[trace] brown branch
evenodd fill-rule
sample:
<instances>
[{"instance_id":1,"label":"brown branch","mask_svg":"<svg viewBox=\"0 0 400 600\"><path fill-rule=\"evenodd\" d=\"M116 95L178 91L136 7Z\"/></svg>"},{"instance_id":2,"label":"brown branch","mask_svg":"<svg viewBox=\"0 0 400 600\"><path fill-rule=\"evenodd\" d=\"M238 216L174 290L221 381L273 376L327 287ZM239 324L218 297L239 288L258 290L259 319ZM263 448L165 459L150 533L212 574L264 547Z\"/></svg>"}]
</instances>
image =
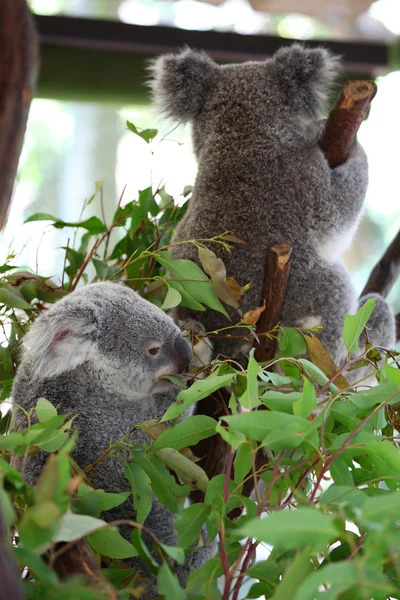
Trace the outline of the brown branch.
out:
<instances>
[{"instance_id":1,"label":"brown branch","mask_svg":"<svg viewBox=\"0 0 400 600\"><path fill-rule=\"evenodd\" d=\"M328 162L330 167L334 168L344 163L347 159L353 147L358 130L367 112L372 100L376 96L377 87L375 83L371 81L354 81L347 81L342 89L339 97L327 121L325 131L320 141L320 146Z\"/></svg>"},{"instance_id":2,"label":"brown branch","mask_svg":"<svg viewBox=\"0 0 400 600\"><path fill-rule=\"evenodd\" d=\"M25 0L1 0L0 5L0 154L0 231L5 223L11 198L24 136L28 115L38 68L38 41L33 19Z\"/></svg>"},{"instance_id":3,"label":"brown branch","mask_svg":"<svg viewBox=\"0 0 400 600\"><path fill-rule=\"evenodd\" d=\"M57 553L61 548L61 551L54 560L53 569L61 579L66 579L70 577L80 575L90 587L102 594L102 596L111 600L118 600L118 596L116 591L109 581L102 575L95 563L88 549L87 543L83 539L77 541L73 544L59 544L57 547ZM63 546L66 546L65 551L62 551Z\"/></svg>"},{"instance_id":4,"label":"brown branch","mask_svg":"<svg viewBox=\"0 0 400 600\"><path fill-rule=\"evenodd\" d=\"M400 273L400 231L393 240L378 263L375 265L363 290L361 296L371 293L378 293L386 298L390 292Z\"/></svg>"},{"instance_id":5,"label":"brown branch","mask_svg":"<svg viewBox=\"0 0 400 600\"><path fill-rule=\"evenodd\" d=\"M263 293L260 306L265 302L266 308L258 320L256 330L257 334L274 329L280 321L286 290L290 267L291 255L292 247L288 244L284 243L279 245L272 246L267 253L265 266L263 288ZM273 359L276 353L277 337L260 336L259 343L255 342L255 357L258 362L266 362Z\"/></svg>"},{"instance_id":6,"label":"brown branch","mask_svg":"<svg viewBox=\"0 0 400 600\"><path fill-rule=\"evenodd\" d=\"M230 446L219 434L199 442L192 448L194 455L200 458L198 464L206 473L209 479L226 472L230 451ZM217 420L221 417L227 414L227 405L229 401L229 394L227 390L223 388L198 403L196 414L200 414L210 416ZM196 490L191 493L190 498L192 502L204 502L204 494L201 490Z\"/></svg>"}]
</instances>

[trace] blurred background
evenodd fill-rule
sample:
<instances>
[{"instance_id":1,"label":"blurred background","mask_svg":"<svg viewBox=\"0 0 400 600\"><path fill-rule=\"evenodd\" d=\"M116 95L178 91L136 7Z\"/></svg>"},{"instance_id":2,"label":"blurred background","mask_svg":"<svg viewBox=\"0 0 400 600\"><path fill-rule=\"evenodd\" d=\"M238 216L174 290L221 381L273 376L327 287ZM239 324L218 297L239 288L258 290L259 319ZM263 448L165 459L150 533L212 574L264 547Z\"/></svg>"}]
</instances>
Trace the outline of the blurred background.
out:
<instances>
[{"instance_id":1,"label":"blurred background","mask_svg":"<svg viewBox=\"0 0 400 600\"><path fill-rule=\"evenodd\" d=\"M318 41L343 55L345 76L377 78L378 92L368 118L362 125L359 137L367 152L370 166L370 181L363 218L355 241L344 257L358 290L362 289L370 270L400 227L398 144L400 129L398 110L400 94L400 66L397 61L398 37L400 33L400 0L211 0L205 1L183 0L30 0L31 9L36 15L41 40L42 68L36 97L32 104L18 178L7 226L0 241L1 259L12 252L19 255L18 262L36 269L37 264L42 275L56 276L61 270L64 254L60 247L66 244L69 232L48 227L42 222L22 224L33 212L47 212L67 221L78 220L84 200L92 195L96 181L104 181L105 217L110 220L125 185L124 203L136 198L138 190L165 182L167 193L180 196L185 186L194 182L196 165L191 146L189 126L171 130L171 124L160 122L152 110L144 83L146 59L159 53L179 48L185 43L209 50L213 58L234 61L266 58L283 43L293 40ZM157 127L161 133L150 145L126 129L127 118L140 128ZM399 312L400 308L400 285L390 295ZM86 210L98 213L99 207L91 204Z\"/></svg>"}]
</instances>

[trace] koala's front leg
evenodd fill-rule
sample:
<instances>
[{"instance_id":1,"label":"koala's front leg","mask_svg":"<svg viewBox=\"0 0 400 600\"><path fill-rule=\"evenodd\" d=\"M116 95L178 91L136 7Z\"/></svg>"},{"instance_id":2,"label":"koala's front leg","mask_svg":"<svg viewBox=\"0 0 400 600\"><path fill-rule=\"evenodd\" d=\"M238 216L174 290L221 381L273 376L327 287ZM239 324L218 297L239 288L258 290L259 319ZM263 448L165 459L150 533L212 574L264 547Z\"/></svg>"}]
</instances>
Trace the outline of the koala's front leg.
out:
<instances>
[{"instance_id":1,"label":"koala's front leg","mask_svg":"<svg viewBox=\"0 0 400 600\"><path fill-rule=\"evenodd\" d=\"M368 184L368 162L364 149L357 141L347 161L342 165L331 170L331 189L329 206L327 208L329 211L329 222L332 223L334 229L339 232L345 232L352 229L356 224L363 204Z\"/></svg>"}]
</instances>

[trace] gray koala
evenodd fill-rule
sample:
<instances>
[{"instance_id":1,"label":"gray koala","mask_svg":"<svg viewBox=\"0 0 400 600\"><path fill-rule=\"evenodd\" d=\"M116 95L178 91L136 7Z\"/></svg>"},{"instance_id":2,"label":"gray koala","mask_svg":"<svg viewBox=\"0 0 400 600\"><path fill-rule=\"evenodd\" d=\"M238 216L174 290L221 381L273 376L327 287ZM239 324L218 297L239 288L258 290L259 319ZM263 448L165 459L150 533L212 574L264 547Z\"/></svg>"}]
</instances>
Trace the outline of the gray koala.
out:
<instances>
[{"instance_id":1,"label":"gray koala","mask_svg":"<svg viewBox=\"0 0 400 600\"><path fill-rule=\"evenodd\" d=\"M65 297L37 319L26 335L22 360L15 380L12 394L13 402L28 410L32 409L40 397L44 397L58 407L59 413L69 413L77 416L76 422L79 429L79 437L72 456L82 469L91 464L108 448L110 440L117 441L131 432L136 424L149 419L160 419L177 396L177 388L168 381L159 378L163 375L185 372L193 355L180 330L169 316L125 286L111 283L100 283L87 286ZM111 492L129 491L130 487L124 476L124 463L116 458L110 458L96 465L90 476L93 486ZM153 497L152 510L144 525L164 543L174 545L178 538L173 526L175 517ZM214 554L216 548L204 546L189 555L183 567L175 567L179 578L183 585L189 573ZM29 484L34 484L43 467L47 457L45 452L27 462L24 475ZM106 513L106 520L126 519L135 520L132 498L128 498L122 505ZM149 438L138 429L130 434L128 441L134 443L147 443ZM131 563L144 571L152 586L146 598L154 597L154 578L149 575L137 558ZM122 531L129 536L131 527Z\"/></svg>"},{"instance_id":2,"label":"gray koala","mask_svg":"<svg viewBox=\"0 0 400 600\"><path fill-rule=\"evenodd\" d=\"M358 301L348 275L339 257L354 236L368 183L367 159L360 145L356 144L347 162L335 169L330 168L318 144L324 125L317 120L338 67L338 60L323 48L311 49L295 44L281 49L270 60L217 66L206 54L186 49L180 53L161 56L153 63L151 84L155 102L167 117L192 124L194 149L198 160L198 173L188 211L176 229L174 243L195 238L209 238L227 230L249 244L228 253L216 245L212 248L225 262L228 274L234 276L241 285L252 282L242 307L244 312L260 306L266 252L272 245L287 242L293 247L291 268L282 317L282 325L307 328L322 323L321 340L339 365L347 355L341 337L345 314L354 312L369 296ZM386 301L378 295L374 295L376 307L368 324L371 343L391 347L395 340L394 316ZM226 326L230 323L216 311L196 314L208 332ZM214 342L215 352L231 357L238 354L237 341L222 336ZM174 249L174 257L198 261L196 249L191 245L180 245ZM234 324L239 318L231 312ZM180 311L179 318L185 318L185 312Z\"/></svg>"}]
</instances>

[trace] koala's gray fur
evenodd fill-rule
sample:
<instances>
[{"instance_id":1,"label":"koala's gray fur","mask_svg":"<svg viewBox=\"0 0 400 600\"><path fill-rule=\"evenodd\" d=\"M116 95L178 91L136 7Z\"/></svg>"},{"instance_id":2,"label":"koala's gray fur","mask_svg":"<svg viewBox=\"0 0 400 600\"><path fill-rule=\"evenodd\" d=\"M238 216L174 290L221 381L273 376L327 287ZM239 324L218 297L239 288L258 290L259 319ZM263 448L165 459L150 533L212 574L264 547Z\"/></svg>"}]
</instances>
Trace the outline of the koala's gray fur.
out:
<instances>
[{"instance_id":1,"label":"koala's gray fur","mask_svg":"<svg viewBox=\"0 0 400 600\"><path fill-rule=\"evenodd\" d=\"M194 149L198 160L198 174L188 210L176 230L173 242L196 238L209 238L227 230L248 243L247 247L238 247L229 254L216 245L212 248L225 262L228 274L234 276L241 285L252 282L242 307L244 313L260 305L266 252L272 245L287 242L293 247L291 268L282 317L282 325L306 327L322 324L321 340L337 363L342 363L346 353L342 338L344 315L355 312L359 304L347 273L340 260L339 255L349 244L356 228L368 183L367 157L360 145L356 144L347 163L331 170L318 144L324 126L318 120L339 63L326 49L311 49L295 44L278 51L272 58L262 62L250 62L218 66L205 54L187 49L178 54L161 56L152 65L152 85L154 100L167 117L192 124ZM395 340L394 316L386 301L375 294L377 304L369 322L371 343L391 347ZM196 314L208 332L226 326L230 323L214 310ZM231 357L238 354L238 340L214 339L215 352ZM198 261L197 252L193 245L180 245L174 249L174 256Z\"/></svg>"},{"instance_id":2,"label":"koala's gray fur","mask_svg":"<svg viewBox=\"0 0 400 600\"><path fill-rule=\"evenodd\" d=\"M59 414L68 413L77 416L76 423L79 429L79 436L72 457L82 469L94 462L108 447L111 439L115 442L131 432L136 424L149 419L160 419L176 397L178 390L167 381L158 379L162 375L183 372L189 365L192 353L180 330L169 316L125 286L111 283L91 284L74 292L55 304L33 324L25 339L22 361L15 379L12 396L13 402L27 410L32 409L40 397L44 397L58 407ZM124 463L116 458L105 460L96 466L89 476L95 488L101 488L109 492L130 491L129 483L124 477ZM178 537L173 526L175 517L154 498L151 512L144 525L164 543L174 545ZM184 566L176 568L180 581L184 584L189 573L214 554L215 547L203 547L189 555ZM44 466L47 456L45 452L27 462L24 475L29 484L33 485ZM132 500L128 498L122 505L105 514L106 520L125 519L136 520ZM132 432L127 441L134 443L147 443L149 438L139 430ZM143 566L137 558L132 563L143 570ZM143 598L154 597L154 588ZM124 534L128 535L132 528L125 528ZM159 349L157 355L150 354L155 348ZM146 579L152 579L146 571Z\"/></svg>"}]
</instances>

